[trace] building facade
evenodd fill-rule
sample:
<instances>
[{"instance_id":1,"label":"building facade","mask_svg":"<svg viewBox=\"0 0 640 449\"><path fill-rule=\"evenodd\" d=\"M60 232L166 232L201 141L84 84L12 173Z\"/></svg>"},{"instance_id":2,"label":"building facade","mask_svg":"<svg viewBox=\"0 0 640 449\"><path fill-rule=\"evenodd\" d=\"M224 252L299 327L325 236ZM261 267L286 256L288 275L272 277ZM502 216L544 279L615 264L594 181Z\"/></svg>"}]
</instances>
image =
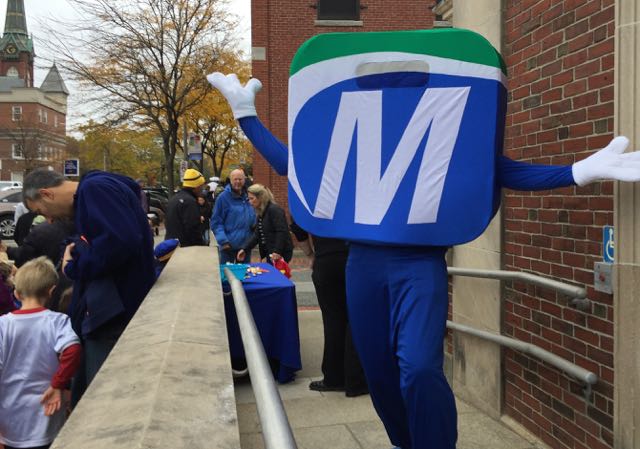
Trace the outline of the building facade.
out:
<instances>
[{"instance_id":1,"label":"building facade","mask_svg":"<svg viewBox=\"0 0 640 449\"><path fill-rule=\"evenodd\" d=\"M449 345L453 387L457 395L511 426L531 432L550 447L568 449L640 447L640 358L638 354L640 307L634 297L640 277L640 240L638 223L640 187L603 181L583 188L575 187L537 193L504 191L501 209L486 232L474 242L454 248L449 259L454 266L527 272L586 287L588 302L579 308L568 297L543 288L520 283L462 278L452 278L452 319L457 322L532 343L598 375L598 381L592 390L537 358L456 333ZM636 0L531 0L357 1L320 0L305 3L292 0L252 0L253 75L264 83L257 102L260 119L285 143L287 135L287 97L289 64L298 46L312 35L326 32L423 29L450 25L480 32L501 52L507 65L509 94L504 153L513 159L542 164L572 164L606 145L614 135L628 135L633 148L640 146L636 88L640 75L636 53L640 34L640 9ZM615 263L609 266L615 275L608 279L613 294L595 288L596 264L603 261L603 232L606 226L615 228ZM271 186L281 204L286 204L286 179L277 176L257 154L254 161L255 180Z\"/></svg>"},{"instance_id":2,"label":"building facade","mask_svg":"<svg viewBox=\"0 0 640 449\"><path fill-rule=\"evenodd\" d=\"M46 166L61 171L66 149L66 119L68 90L54 63L40 87L34 87L34 61L35 55L33 41L27 31L26 18L23 0L8 0L4 32L0 41L0 180L8 180L21 181L25 172L37 167Z\"/></svg>"}]
</instances>

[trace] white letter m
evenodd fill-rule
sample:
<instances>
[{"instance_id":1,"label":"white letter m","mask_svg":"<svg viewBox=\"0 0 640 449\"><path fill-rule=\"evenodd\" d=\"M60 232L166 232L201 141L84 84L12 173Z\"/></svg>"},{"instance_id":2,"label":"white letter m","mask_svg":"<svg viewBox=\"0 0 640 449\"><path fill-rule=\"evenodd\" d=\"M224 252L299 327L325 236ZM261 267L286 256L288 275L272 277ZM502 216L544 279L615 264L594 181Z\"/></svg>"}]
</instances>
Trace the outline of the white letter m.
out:
<instances>
[{"instance_id":1,"label":"white letter m","mask_svg":"<svg viewBox=\"0 0 640 449\"><path fill-rule=\"evenodd\" d=\"M347 92L342 95L332 136L318 196L313 215L319 218L333 218L354 131L357 125L357 161L355 215L354 219L356 223L373 225L380 224L387 212L403 178L427 130L431 127L415 186L407 223L411 224L432 223L436 221L449 164L458 134L470 87L427 89L421 98L400 140L384 173L381 173L382 91Z\"/></svg>"}]
</instances>

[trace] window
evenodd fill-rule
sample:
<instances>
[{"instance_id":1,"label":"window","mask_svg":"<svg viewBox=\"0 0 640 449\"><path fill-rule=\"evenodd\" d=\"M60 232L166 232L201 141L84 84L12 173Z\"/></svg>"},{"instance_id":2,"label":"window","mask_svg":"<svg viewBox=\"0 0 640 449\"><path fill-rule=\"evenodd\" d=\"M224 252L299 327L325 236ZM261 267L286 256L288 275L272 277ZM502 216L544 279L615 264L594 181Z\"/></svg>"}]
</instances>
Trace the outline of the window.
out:
<instances>
[{"instance_id":1,"label":"window","mask_svg":"<svg viewBox=\"0 0 640 449\"><path fill-rule=\"evenodd\" d=\"M12 155L14 159L23 159L24 157L23 145L21 144L13 144L12 147Z\"/></svg>"},{"instance_id":2,"label":"window","mask_svg":"<svg viewBox=\"0 0 640 449\"><path fill-rule=\"evenodd\" d=\"M19 73L16 67L11 67L7 70L6 75L8 77L19 77Z\"/></svg>"},{"instance_id":3,"label":"window","mask_svg":"<svg viewBox=\"0 0 640 449\"><path fill-rule=\"evenodd\" d=\"M360 4L359 0L318 0L317 4L318 14L318 20L360 20Z\"/></svg>"},{"instance_id":4,"label":"window","mask_svg":"<svg viewBox=\"0 0 640 449\"><path fill-rule=\"evenodd\" d=\"M54 127L58 127L58 118L57 114L54 114Z\"/></svg>"},{"instance_id":5,"label":"window","mask_svg":"<svg viewBox=\"0 0 640 449\"><path fill-rule=\"evenodd\" d=\"M12 109L12 120L15 121L21 121L22 119L22 107L20 106L13 106Z\"/></svg>"},{"instance_id":6,"label":"window","mask_svg":"<svg viewBox=\"0 0 640 449\"><path fill-rule=\"evenodd\" d=\"M39 109L38 113L39 117L41 123L48 123L48 114L46 110Z\"/></svg>"}]
</instances>

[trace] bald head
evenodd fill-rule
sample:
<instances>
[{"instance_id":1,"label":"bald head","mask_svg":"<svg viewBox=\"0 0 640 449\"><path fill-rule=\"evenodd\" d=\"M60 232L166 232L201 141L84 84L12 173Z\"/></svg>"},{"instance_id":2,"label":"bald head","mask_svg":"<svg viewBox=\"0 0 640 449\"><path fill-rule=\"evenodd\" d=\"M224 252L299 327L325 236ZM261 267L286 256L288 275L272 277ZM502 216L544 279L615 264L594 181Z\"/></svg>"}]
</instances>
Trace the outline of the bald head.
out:
<instances>
[{"instance_id":1,"label":"bald head","mask_svg":"<svg viewBox=\"0 0 640 449\"><path fill-rule=\"evenodd\" d=\"M240 193L244 187L246 178L244 171L241 169L235 169L230 172L229 179L230 179L231 189L236 193Z\"/></svg>"}]
</instances>

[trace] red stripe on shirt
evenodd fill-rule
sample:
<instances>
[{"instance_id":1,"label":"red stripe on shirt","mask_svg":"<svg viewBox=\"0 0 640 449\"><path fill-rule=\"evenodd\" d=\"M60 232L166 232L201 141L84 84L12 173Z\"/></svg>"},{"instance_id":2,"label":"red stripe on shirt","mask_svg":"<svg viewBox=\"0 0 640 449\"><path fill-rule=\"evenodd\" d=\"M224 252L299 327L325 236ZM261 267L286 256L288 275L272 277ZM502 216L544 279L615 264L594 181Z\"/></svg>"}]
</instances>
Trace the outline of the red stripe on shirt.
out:
<instances>
[{"instance_id":1,"label":"red stripe on shirt","mask_svg":"<svg viewBox=\"0 0 640 449\"><path fill-rule=\"evenodd\" d=\"M17 314L28 314L40 312L47 310L45 307L36 307L38 308L28 309L22 309L16 310L10 313Z\"/></svg>"}]
</instances>

